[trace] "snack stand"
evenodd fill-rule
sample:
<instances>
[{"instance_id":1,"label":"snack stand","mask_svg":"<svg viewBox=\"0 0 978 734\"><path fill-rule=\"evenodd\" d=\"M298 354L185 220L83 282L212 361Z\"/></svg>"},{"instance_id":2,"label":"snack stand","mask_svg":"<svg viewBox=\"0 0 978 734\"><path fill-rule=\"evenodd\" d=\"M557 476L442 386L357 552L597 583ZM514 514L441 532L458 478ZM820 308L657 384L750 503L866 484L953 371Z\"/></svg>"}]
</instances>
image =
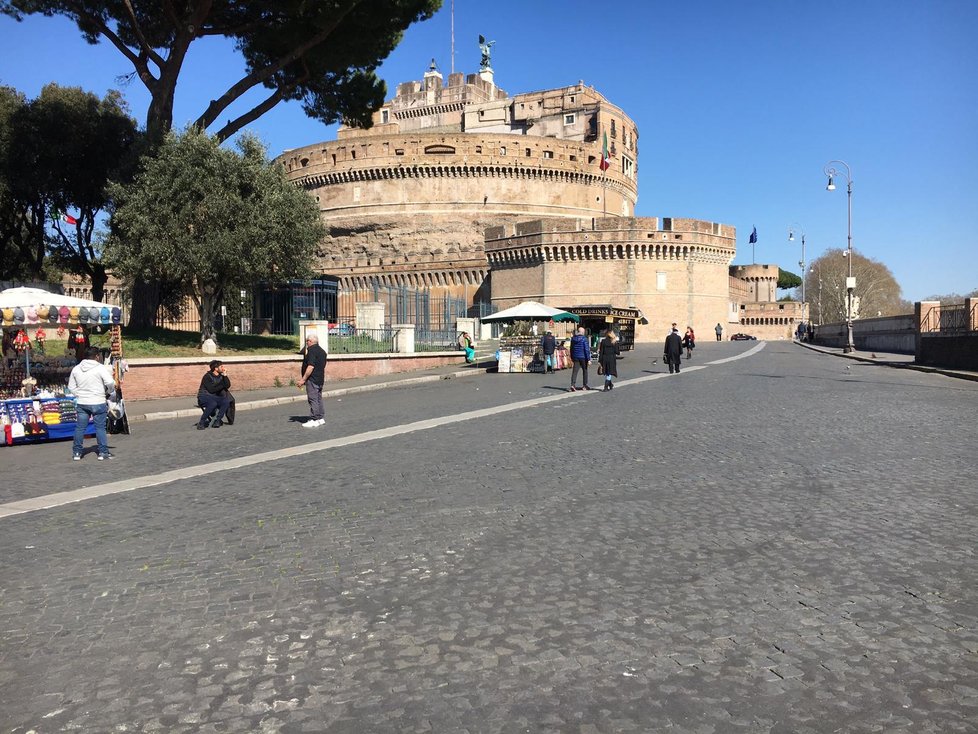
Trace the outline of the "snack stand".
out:
<instances>
[{"instance_id":1,"label":"snack stand","mask_svg":"<svg viewBox=\"0 0 978 734\"><path fill-rule=\"evenodd\" d=\"M540 343L543 335L548 329L552 331L557 322L578 322L579 317L564 310L550 307L535 301L527 301L513 307L482 318L482 323L532 323L541 322L545 324L543 331L538 334L521 334L501 337L497 360L499 373L535 372L543 372L545 368ZM562 369L571 365L565 338L556 335L557 346L554 356L554 370Z\"/></svg>"},{"instance_id":2,"label":"snack stand","mask_svg":"<svg viewBox=\"0 0 978 734\"><path fill-rule=\"evenodd\" d=\"M11 445L74 437L76 418L75 400L67 391L68 376L77 362L72 341L77 338L86 345L88 329L111 330L117 382L121 375L121 309L112 305L58 294L34 288L13 288L0 292L0 313L2 317L3 351L0 361L0 445ZM90 423L85 435L94 434L94 425Z\"/></svg>"}]
</instances>

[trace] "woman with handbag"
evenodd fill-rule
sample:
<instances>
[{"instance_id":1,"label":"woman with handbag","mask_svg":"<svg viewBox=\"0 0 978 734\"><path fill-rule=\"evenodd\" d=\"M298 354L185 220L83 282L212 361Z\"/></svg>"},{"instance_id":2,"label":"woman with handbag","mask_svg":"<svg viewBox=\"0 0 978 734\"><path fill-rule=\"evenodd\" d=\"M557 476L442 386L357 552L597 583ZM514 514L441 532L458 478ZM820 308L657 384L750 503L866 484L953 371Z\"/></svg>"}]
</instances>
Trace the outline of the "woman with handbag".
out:
<instances>
[{"instance_id":1,"label":"woman with handbag","mask_svg":"<svg viewBox=\"0 0 978 734\"><path fill-rule=\"evenodd\" d=\"M691 326L688 326L682 342L686 350L686 358L687 360L691 359L692 351L695 347L695 336Z\"/></svg>"},{"instance_id":2,"label":"woman with handbag","mask_svg":"<svg viewBox=\"0 0 978 734\"><path fill-rule=\"evenodd\" d=\"M598 359L599 363L598 370L599 375L604 375L605 382L603 390L608 391L612 390L614 386L612 378L617 376L617 361L620 350L617 336L613 329L609 329L604 337L599 344L598 351Z\"/></svg>"}]
</instances>

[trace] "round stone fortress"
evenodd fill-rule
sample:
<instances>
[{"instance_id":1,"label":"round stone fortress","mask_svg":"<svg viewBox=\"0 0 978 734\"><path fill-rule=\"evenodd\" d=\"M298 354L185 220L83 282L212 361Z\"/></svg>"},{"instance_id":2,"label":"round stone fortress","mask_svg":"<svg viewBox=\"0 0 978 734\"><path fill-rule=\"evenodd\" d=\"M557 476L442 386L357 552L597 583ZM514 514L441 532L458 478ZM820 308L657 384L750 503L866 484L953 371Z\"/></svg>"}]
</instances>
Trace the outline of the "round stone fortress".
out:
<instances>
[{"instance_id":1,"label":"round stone fortress","mask_svg":"<svg viewBox=\"0 0 978 734\"><path fill-rule=\"evenodd\" d=\"M584 84L509 97L494 84L491 69L476 75L451 74L446 85L433 63L422 81L399 84L395 97L374 114L374 126L368 130L341 127L337 140L287 151L279 159L290 179L317 199L328 234L319 252L318 270L339 277L344 288L357 288L372 282L421 288L438 287L473 301L489 300L486 284L488 268L484 245L486 229L528 219L633 216L637 197L638 132L633 122L599 93ZM600 167L605 137L610 158L607 171Z\"/></svg>"}]
</instances>

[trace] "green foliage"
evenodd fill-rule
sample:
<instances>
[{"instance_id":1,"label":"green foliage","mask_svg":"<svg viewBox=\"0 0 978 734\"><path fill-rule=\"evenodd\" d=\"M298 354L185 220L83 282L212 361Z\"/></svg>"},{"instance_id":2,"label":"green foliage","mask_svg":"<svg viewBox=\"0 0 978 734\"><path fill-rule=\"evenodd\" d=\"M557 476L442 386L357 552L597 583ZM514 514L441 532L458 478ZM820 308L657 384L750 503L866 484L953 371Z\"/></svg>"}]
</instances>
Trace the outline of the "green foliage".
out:
<instances>
[{"instance_id":1,"label":"green foliage","mask_svg":"<svg viewBox=\"0 0 978 734\"><path fill-rule=\"evenodd\" d=\"M109 180L124 180L134 168L139 140L135 124L117 92L110 92L102 99L79 88L47 84L36 99L28 101L8 90L0 90L0 218L0 234L5 250L18 254L18 267L37 279L45 271L45 254L53 267L88 277L92 281L94 298L100 299L106 278L97 224L109 201L106 190ZM73 214L78 222L70 226L53 216L56 211Z\"/></svg>"},{"instance_id":2,"label":"green foliage","mask_svg":"<svg viewBox=\"0 0 978 734\"><path fill-rule=\"evenodd\" d=\"M262 280L277 280L307 276L315 247L325 234L314 200L286 181L280 168L267 163L262 145L248 136L239 141L240 154L221 148L216 138L190 131L182 135L169 134L154 156L143 159L143 164L132 185L113 187L116 203L109 252L115 271L127 279L159 280L181 284L197 306L201 321L201 341L215 337L214 316L225 292L239 284Z\"/></svg>"},{"instance_id":3,"label":"green foliage","mask_svg":"<svg viewBox=\"0 0 978 734\"><path fill-rule=\"evenodd\" d=\"M802 283L802 278L794 273L781 269L779 272L779 276L777 288L780 289L790 289L800 287Z\"/></svg>"},{"instance_id":4,"label":"green foliage","mask_svg":"<svg viewBox=\"0 0 978 734\"><path fill-rule=\"evenodd\" d=\"M369 112L381 104L387 91L373 71L400 41L404 30L416 21L427 19L441 6L441 0L280 0L274 3L249 0L179 3L130 2L121 0L65 2L61 0L0 0L0 11L17 19L29 14L60 15L73 20L90 44L106 38L133 66L132 76L143 82L151 96L145 124L150 139L157 143L171 127L173 104L184 61L194 42L218 35L232 39L246 61L245 75L224 91L216 90L206 110L202 110L195 124L202 130L227 117L227 108L251 90L264 86L269 92L264 100L218 129L218 140L225 140L283 100L300 100L308 114L328 124L340 119L369 126Z\"/></svg>"}]
</instances>

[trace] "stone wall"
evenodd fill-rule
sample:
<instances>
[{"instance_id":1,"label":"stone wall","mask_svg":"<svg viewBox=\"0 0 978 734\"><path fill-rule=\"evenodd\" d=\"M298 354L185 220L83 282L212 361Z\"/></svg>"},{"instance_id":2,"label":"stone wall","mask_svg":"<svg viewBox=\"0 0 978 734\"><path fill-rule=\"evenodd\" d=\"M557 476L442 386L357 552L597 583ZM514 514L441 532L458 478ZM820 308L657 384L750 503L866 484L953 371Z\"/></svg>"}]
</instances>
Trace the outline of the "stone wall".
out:
<instances>
[{"instance_id":1,"label":"stone wall","mask_svg":"<svg viewBox=\"0 0 978 734\"><path fill-rule=\"evenodd\" d=\"M185 358L155 359L146 358L127 360L131 369L124 377L123 389L127 400L175 397L186 395L193 404L202 377L211 358ZM398 373L464 363L464 355L460 352L433 352L409 354L331 355L326 369L327 389L334 383L345 379ZM301 356L227 357L222 358L232 383L232 392L275 387L277 380L284 394L298 391L296 387L289 387L299 376L301 364Z\"/></svg>"},{"instance_id":2,"label":"stone wall","mask_svg":"<svg viewBox=\"0 0 978 734\"><path fill-rule=\"evenodd\" d=\"M486 250L491 269L493 303L503 309L525 300L538 300L555 307L594 306L600 305L638 309L649 323L636 325L635 342L658 342L672 322L691 326L700 334L712 329L717 322L728 323L728 265L734 255L735 229L727 225L699 220L668 218L607 218L591 220L536 220L491 229L486 231Z\"/></svg>"},{"instance_id":3,"label":"stone wall","mask_svg":"<svg viewBox=\"0 0 978 734\"><path fill-rule=\"evenodd\" d=\"M913 354L915 350L916 332L913 315L900 315L896 316L867 319L857 319L853 321L853 340L856 349L860 351L874 351ZM816 326L816 343L828 347L842 348L846 346L847 338L847 327L844 321Z\"/></svg>"}]
</instances>

